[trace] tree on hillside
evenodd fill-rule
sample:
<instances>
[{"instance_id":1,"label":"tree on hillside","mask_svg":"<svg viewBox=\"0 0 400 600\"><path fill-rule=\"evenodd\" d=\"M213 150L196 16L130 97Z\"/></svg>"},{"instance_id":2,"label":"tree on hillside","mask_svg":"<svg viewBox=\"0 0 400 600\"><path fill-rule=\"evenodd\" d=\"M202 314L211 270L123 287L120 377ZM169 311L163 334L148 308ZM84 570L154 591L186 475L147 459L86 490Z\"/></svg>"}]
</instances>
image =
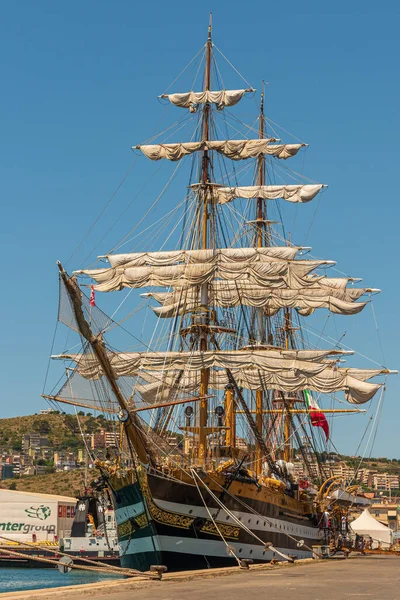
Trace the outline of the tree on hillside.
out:
<instances>
[{"instance_id":1,"label":"tree on hillside","mask_svg":"<svg viewBox=\"0 0 400 600\"><path fill-rule=\"evenodd\" d=\"M46 434L50 432L51 431L51 427L49 423L46 419L39 419L34 423L32 428L42 434Z\"/></svg>"},{"instance_id":2,"label":"tree on hillside","mask_svg":"<svg viewBox=\"0 0 400 600\"><path fill-rule=\"evenodd\" d=\"M85 426L85 428L87 433L92 433L97 430L99 426L95 419L92 417L91 417L86 421Z\"/></svg>"},{"instance_id":3,"label":"tree on hillside","mask_svg":"<svg viewBox=\"0 0 400 600\"><path fill-rule=\"evenodd\" d=\"M72 415L68 414L64 414L64 423L72 433L79 433L79 425L76 418Z\"/></svg>"}]
</instances>

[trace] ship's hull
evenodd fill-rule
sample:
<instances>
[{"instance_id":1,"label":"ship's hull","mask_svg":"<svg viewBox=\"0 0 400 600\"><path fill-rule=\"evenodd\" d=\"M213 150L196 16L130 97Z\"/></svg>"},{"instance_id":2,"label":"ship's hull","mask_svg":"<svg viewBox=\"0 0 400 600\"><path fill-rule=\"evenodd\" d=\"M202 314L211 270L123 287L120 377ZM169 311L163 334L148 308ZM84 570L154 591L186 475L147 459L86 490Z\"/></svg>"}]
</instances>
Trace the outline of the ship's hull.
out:
<instances>
[{"instance_id":1,"label":"ship's hull","mask_svg":"<svg viewBox=\"0 0 400 600\"><path fill-rule=\"evenodd\" d=\"M170 570L186 570L237 565L237 561L230 552L230 548L239 559L251 559L254 563L283 558L278 553L265 548L264 544L270 543L281 552L296 559L312 557L311 546L320 543L321 533L311 516L302 514L294 509L294 500L278 493L278 502L268 502L258 493L254 484L240 483L237 491L244 505L239 504L232 495L225 493L222 497L223 504L232 513L264 543L259 541L241 527L203 490L206 508L195 485L173 480L154 474L146 474L136 482L113 491L122 566L147 571L152 564L165 565ZM297 542L304 539L305 545L299 547ZM222 489L216 495L221 497Z\"/></svg>"}]
</instances>

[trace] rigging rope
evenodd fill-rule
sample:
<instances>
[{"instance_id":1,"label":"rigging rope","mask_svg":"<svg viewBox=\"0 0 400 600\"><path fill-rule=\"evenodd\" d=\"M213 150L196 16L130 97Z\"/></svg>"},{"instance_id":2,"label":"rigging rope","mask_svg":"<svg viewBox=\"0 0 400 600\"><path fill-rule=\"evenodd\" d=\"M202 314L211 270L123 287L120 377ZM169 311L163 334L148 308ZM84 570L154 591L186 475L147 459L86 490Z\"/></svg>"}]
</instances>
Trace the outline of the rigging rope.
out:
<instances>
[{"instance_id":1,"label":"rigging rope","mask_svg":"<svg viewBox=\"0 0 400 600\"><path fill-rule=\"evenodd\" d=\"M232 547L228 544L223 535L208 507L202 494L196 479L197 474L194 469L190 469L195 484L200 497L209 516L220 536L226 546L228 553L234 556L239 566L241 565L240 560L235 553Z\"/></svg>"},{"instance_id":2,"label":"rigging rope","mask_svg":"<svg viewBox=\"0 0 400 600\"><path fill-rule=\"evenodd\" d=\"M280 551L270 543L264 541L260 538L232 513L220 500L212 491L207 485L199 476L197 472L193 469L191 469L192 475L193 475L201 482L207 491L214 500L227 514L238 526L242 528L250 535L258 541L267 549L275 552L290 562L293 562L293 558L290 557ZM266 520L265 518L258 514L262 519ZM272 526L271 522L268 523ZM295 540L296 542L299 540Z\"/></svg>"}]
</instances>

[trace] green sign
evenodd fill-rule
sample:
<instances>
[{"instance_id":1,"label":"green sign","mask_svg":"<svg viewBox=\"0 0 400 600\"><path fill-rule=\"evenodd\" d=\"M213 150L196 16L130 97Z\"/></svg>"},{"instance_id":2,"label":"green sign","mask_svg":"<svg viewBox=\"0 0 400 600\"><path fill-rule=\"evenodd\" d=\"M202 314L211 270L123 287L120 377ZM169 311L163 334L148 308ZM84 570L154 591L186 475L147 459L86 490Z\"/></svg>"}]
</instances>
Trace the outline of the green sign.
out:
<instances>
[{"instance_id":1,"label":"green sign","mask_svg":"<svg viewBox=\"0 0 400 600\"><path fill-rule=\"evenodd\" d=\"M31 506L30 508L25 510L25 511L29 517L33 518L37 518L40 520L46 520L51 515L51 511L50 507L42 505L40 505L40 506L36 508Z\"/></svg>"}]
</instances>

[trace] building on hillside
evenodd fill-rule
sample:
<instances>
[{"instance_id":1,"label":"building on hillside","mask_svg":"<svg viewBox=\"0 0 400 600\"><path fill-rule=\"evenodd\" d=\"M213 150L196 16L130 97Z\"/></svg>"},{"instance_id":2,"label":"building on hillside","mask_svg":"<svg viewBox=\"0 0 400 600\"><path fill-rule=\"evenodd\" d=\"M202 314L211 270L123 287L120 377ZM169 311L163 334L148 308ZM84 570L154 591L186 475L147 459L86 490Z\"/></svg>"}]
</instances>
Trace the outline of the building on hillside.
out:
<instances>
[{"instance_id":1,"label":"building on hillside","mask_svg":"<svg viewBox=\"0 0 400 600\"><path fill-rule=\"evenodd\" d=\"M19 455L15 455L12 457L12 461L14 476L20 476L22 471L21 462L21 456Z\"/></svg>"},{"instance_id":2,"label":"building on hillside","mask_svg":"<svg viewBox=\"0 0 400 600\"><path fill-rule=\"evenodd\" d=\"M384 491L395 490L399 489L399 476L386 473L370 473L368 479L368 487L369 487L377 491Z\"/></svg>"},{"instance_id":3,"label":"building on hillside","mask_svg":"<svg viewBox=\"0 0 400 600\"><path fill-rule=\"evenodd\" d=\"M365 469L359 469L357 473L357 481L358 481L363 485L369 486L368 485L368 479L371 472L371 470L369 469L363 468Z\"/></svg>"},{"instance_id":4,"label":"building on hillside","mask_svg":"<svg viewBox=\"0 0 400 600\"><path fill-rule=\"evenodd\" d=\"M22 440L22 450L26 452L33 448L38 449L42 447L48 447L48 437L37 432L32 432L23 435Z\"/></svg>"},{"instance_id":5,"label":"building on hillside","mask_svg":"<svg viewBox=\"0 0 400 600\"><path fill-rule=\"evenodd\" d=\"M14 470L12 465L11 464L3 463L4 462L0 463L0 480L8 479L14 477Z\"/></svg>"},{"instance_id":6,"label":"building on hillside","mask_svg":"<svg viewBox=\"0 0 400 600\"><path fill-rule=\"evenodd\" d=\"M318 465L316 462L310 462L308 468L304 461L294 461L294 467L293 472L295 479L299 480L304 478L309 479L315 479L319 476Z\"/></svg>"},{"instance_id":7,"label":"building on hillside","mask_svg":"<svg viewBox=\"0 0 400 600\"><path fill-rule=\"evenodd\" d=\"M343 481L350 482L354 480L355 473L355 469L353 467L349 467L345 462L339 462L341 463L336 463L329 466L330 477L334 477L341 478Z\"/></svg>"},{"instance_id":8,"label":"building on hillside","mask_svg":"<svg viewBox=\"0 0 400 600\"><path fill-rule=\"evenodd\" d=\"M107 432L106 430L105 435L105 447L118 447L120 442L120 437L119 433L115 432Z\"/></svg>"},{"instance_id":9,"label":"building on hillside","mask_svg":"<svg viewBox=\"0 0 400 600\"><path fill-rule=\"evenodd\" d=\"M73 452L59 451L61 452L55 452L53 456L53 460L56 471L71 470L77 468L77 463L76 458Z\"/></svg>"},{"instance_id":10,"label":"building on hillside","mask_svg":"<svg viewBox=\"0 0 400 600\"><path fill-rule=\"evenodd\" d=\"M92 450L104 448L106 443L105 432L102 428L99 432L93 433L91 435L90 442L90 446Z\"/></svg>"}]
</instances>

